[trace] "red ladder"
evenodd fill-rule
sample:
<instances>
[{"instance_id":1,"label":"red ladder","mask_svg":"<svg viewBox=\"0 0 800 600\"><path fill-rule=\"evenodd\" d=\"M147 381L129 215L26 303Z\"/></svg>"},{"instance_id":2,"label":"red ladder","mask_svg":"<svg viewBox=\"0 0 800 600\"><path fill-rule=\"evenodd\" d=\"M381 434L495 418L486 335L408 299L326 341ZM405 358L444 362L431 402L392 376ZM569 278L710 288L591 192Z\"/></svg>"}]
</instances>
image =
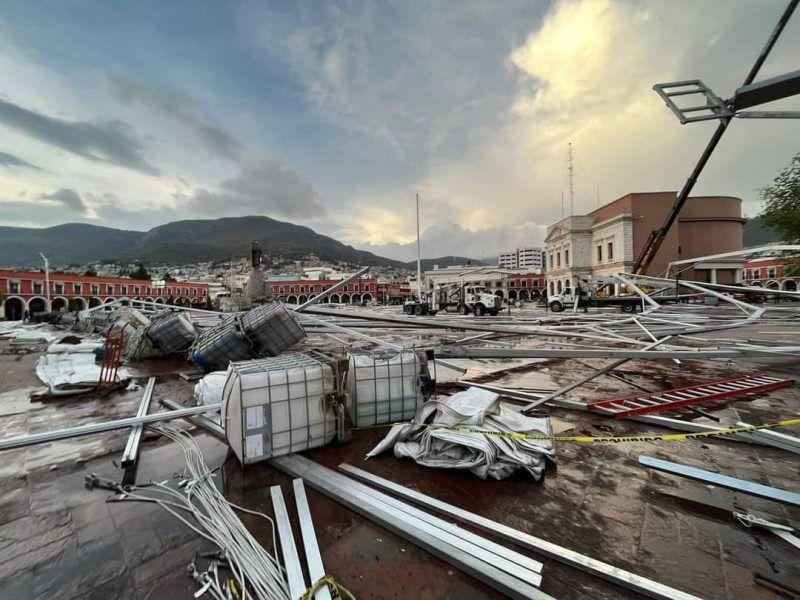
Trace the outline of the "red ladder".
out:
<instances>
[{"instance_id":1,"label":"red ladder","mask_svg":"<svg viewBox=\"0 0 800 600\"><path fill-rule=\"evenodd\" d=\"M646 394L642 394L600 401L588 405L588 410L610 414L616 419L621 419L636 415L666 411L692 405L713 402L725 398L765 392L794 385L794 379L779 379L774 377L755 375L690 386Z\"/></svg>"},{"instance_id":2,"label":"red ladder","mask_svg":"<svg viewBox=\"0 0 800 600\"><path fill-rule=\"evenodd\" d=\"M104 393L114 388L118 382L118 369L121 364L124 346L123 342L124 330L120 330L119 335L115 336L109 331L105 341L101 363L101 369L97 389L98 393Z\"/></svg>"}]
</instances>

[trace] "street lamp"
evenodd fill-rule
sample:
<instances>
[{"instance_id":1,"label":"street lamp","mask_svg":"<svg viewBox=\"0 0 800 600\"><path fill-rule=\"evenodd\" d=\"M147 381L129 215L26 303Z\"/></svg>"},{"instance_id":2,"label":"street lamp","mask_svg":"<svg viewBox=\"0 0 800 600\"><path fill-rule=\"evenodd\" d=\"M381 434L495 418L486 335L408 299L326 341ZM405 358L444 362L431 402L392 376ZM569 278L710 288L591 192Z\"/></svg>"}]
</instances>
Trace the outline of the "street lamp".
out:
<instances>
[{"instance_id":1,"label":"street lamp","mask_svg":"<svg viewBox=\"0 0 800 600\"><path fill-rule=\"evenodd\" d=\"M43 253L39 253L43 260L45 265L46 285L46 294L47 310L50 311L50 290L49 267L49 261Z\"/></svg>"}]
</instances>

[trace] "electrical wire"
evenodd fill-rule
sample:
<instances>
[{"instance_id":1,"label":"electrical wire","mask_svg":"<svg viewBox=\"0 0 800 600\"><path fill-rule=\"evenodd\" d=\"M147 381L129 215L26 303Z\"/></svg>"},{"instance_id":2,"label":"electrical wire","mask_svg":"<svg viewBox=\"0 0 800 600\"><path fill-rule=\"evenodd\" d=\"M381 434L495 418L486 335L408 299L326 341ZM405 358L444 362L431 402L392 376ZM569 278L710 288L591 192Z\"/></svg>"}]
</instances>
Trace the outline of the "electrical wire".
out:
<instances>
[{"instance_id":1,"label":"electrical wire","mask_svg":"<svg viewBox=\"0 0 800 600\"><path fill-rule=\"evenodd\" d=\"M156 503L180 520L196 533L219 548L219 555L228 565L233 575L232 581L221 585L215 560L206 571L197 572L193 561L189 572L202 588L197 593L208 593L217 600L232 600L235 595L242 600L249 598L291 600L286 572L275 556L275 526L273 520L264 513L244 508L228 501L218 489L213 479L214 471L206 464L199 444L187 431L174 426L153 427L182 448L187 466L175 490L164 482L151 482L147 484L121 487L115 501L140 501ZM273 545L273 554L266 550L245 527L235 510L261 517L270 523Z\"/></svg>"}]
</instances>

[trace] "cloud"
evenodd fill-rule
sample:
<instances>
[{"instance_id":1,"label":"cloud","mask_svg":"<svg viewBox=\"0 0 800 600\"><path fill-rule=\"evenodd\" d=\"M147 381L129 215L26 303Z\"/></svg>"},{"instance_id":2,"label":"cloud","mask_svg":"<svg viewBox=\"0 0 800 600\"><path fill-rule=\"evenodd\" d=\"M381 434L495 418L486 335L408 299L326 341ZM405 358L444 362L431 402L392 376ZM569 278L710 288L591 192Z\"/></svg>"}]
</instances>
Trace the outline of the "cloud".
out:
<instances>
[{"instance_id":1,"label":"cloud","mask_svg":"<svg viewBox=\"0 0 800 600\"><path fill-rule=\"evenodd\" d=\"M72 189L62 188L50 193L41 193L27 200L6 200L0 199L0 223L8 225L42 227L66 222L85 221L89 218L90 209L80 194ZM19 194L19 198L24 198L28 194Z\"/></svg>"},{"instance_id":2,"label":"cloud","mask_svg":"<svg viewBox=\"0 0 800 600\"><path fill-rule=\"evenodd\" d=\"M93 161L117 165L151 175L159 175L160 171L145 159L141 144L133 137L130 127L119 121L106 121L95 123L80 121L69 121L30 110L0 98L0 123L46 143Z\"/></svg>"},{"instance_id":3,"label":"cloud","mask_svg":"<svg viewBox=\"0 0 800 600\"><path fill-rule=\"evenodd\" d=\"M465 228L449 220L445 220L426 229L421 235L420 245L423 257L432 258L453 255L477 259L495 258L501 252L519 247L543 245L545 228L534 223L523 223L516 225L486 228L474 231ZM393 243L383 244L365 244L362 248L383 256L404 261L415 260L417 255L416 241L404 244Z\"/></svg>"},{"instance_id":4,"label":"cloud","mask_svg":"<svg viewBox=\"0 0 800 600\"><path fill-rule=\"evenodd\" d=\"M0 151L0 166L13 167L22 167L39 171L43 170L37 166L14 155Z\"/></svg>"},{"instance_id":5,"label":"cloud","mask_svg":"<svg viewBox=\"0 0 800 600\"><path fill-rule=\"evenodd\" d=\"M199 138L205 146L220 156L226 158L236 158L240 153L243 144L228 132L209 122L208 118L201 115L196 102L190 95L177 89L169 89L108 72L105 76L105 81L112 95L120 102L129 106L136 103L161 113L191 129Z\"/></svg>"},{"instance_id":6,"label":"cloud","mask_svg":"<svg viewBox=\"0 0 800 600\"><path fill-rule=\"evenodd\" d=\"M221 182L215 191L199 187L190 193L179 192L174 195L175 199L187 212L206 216L275 215L306 220L325 212L325 208L318 201L312 184L303 176L289 167L280 159L266 159L245 167L235 176Z\"/></svg>"},{"instance_id":7,"label":"cloud","mask_svg":"<svg viewBox=\"0 0 800 600\"><path fill-rule=\"evenodd\" d=\"M80 195L73 189L62 188L50 194L41 194L36 198L39 200L44 200L57 203L70 210L83 214L87 212L87 207Z\"/></svg>"}]
</instances>

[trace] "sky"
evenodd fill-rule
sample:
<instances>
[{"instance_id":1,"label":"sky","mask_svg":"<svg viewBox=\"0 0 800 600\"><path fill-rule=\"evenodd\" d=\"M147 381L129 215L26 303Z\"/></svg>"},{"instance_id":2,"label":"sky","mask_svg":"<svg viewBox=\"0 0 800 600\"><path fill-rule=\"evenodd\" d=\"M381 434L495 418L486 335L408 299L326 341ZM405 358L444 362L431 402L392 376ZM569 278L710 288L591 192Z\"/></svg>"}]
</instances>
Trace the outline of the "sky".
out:
<instances>
[{"instance_id":1,"label":"sky","mask_svg":"<svg viewBox=\"0 0 800 600\"><path fill-rule=\"evenodd\" d=\"M405 261L416 257L415 193L420 195L423 255L486 258L516 247L541 244L547 227L570 211L567 154L571 143L574 157L574 213L584 213L629 192L679 190L716 125L711 122L681 125L652 89L654 83L700 78L723 99L739 86L784 8L786 0L620 0L378 1L109 2L78 0L28 2L11 0L0 5L0 225L43 227L74 221L142 231L173 220L260 214L306 226L361 249ZM800 149L800 121L734 120L695 188L697 194L739 196L746 217L760 211L759 194ZM800 15L794 16L759 75L761 79L797 69L800 52ZM776 108L799 110L798 98L776 103Z\"/></svg>"}]
</instances>

